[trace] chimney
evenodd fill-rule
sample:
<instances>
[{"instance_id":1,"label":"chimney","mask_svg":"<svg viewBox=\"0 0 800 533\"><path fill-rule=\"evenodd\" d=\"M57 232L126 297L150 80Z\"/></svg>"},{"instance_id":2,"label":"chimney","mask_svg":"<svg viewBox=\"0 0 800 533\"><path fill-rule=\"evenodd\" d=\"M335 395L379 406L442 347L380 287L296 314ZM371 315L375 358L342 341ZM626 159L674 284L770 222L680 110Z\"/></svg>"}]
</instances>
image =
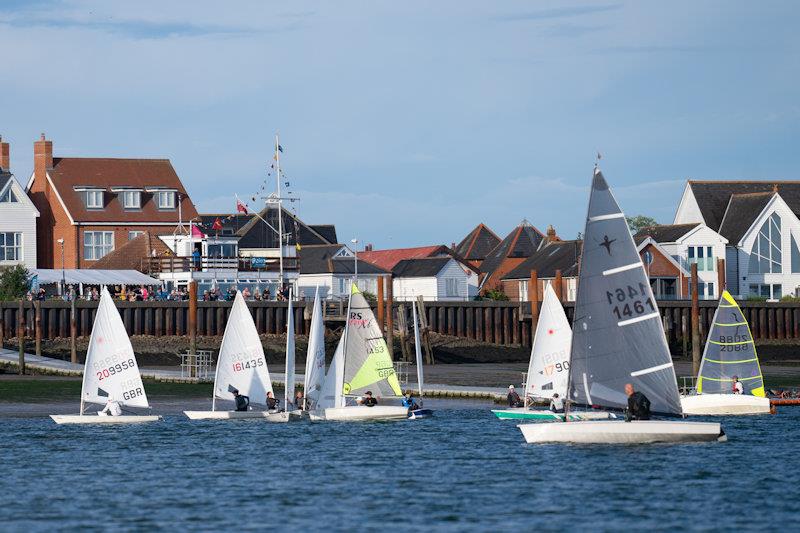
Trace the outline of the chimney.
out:
<instances>
[{"instance_id":1,"label":"chimney","mask_svg":"<svg viewBox=\"0 0 800 533\"><path fill-rule=\"evenodd\" d=\"M10 147L8 142L2 142L2 138L0 135L0 171L9 172L10 168Z\"/></svg>"},{"instance_id":2,"label":"chimney","mask_svg":"<svg viewBox=\"0 0 800 533\"><path fill-rule=\"evenodd\" d=\"M34 172L36 177L43 177L47 170L53 168L53 160L52 141L46 140L45 134L42 132L40 140L34 143Z\"/></svg>"},{"instance_id":3,"label":"chimney","mask_svg":"<svg viewBox=\"0 0 800 533\"><path fill-rule=\"evenodd\" d=\"M547 242L553 242L558 240L555 229L552 225L548 225L547 230Z\"/></svg>"}]
</instances>

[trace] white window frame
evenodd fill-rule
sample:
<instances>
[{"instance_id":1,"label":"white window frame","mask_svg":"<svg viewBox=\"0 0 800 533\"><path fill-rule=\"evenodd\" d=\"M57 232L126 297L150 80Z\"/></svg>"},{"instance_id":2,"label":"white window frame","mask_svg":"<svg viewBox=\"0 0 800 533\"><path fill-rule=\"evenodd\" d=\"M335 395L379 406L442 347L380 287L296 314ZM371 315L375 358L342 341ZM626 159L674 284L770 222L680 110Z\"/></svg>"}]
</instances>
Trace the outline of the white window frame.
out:
<instances>
[{"instance_id":1,"label":"white window frame","mask_svg":"<svg viewBox=\"0 0 800 533\"><path fill-rule=\"evenodd\" d=\"M141 191L132 191L126 190L122 191L123 205L124 209L141 209Z\"/></svg>"},{"instance_id":2,"label":"white window frame","mask_svg":"<svg viewBox=\"0 0 800 533\"><path fill-rule=\"evenodd\" d=\"M100 259L115 249L114 246L114 231L85 231L83 238L83 259L92 261Z\"/></svg>"},{"instance_id":3,"label":"white window frame","mask_svg":"<svg viewBox=\"0 0 800 533\"><path fill-rule=\"evenodd\" d=\"M104 206L104 199L103 190L85 190L86 198L86 205L87 209L102 209Z\"/></svg>"},{"instance_id":4,"label":"white window frame","mask_svg":"<svg viewBox=\"0 0 800 533\"><path fill-rule=\"evenodd\" d=\"M156 191L155 195L158 209L167 210L171 209L175 209L175 191Z\"/></svg>"},{"instance_id":5,"label":"white window frame","mask_svg":"<svg viewBox=\"0 0 800 533\"><path fill-rule=\"evenodd\" d=\"M20 262L24 260L23 255L23 234L20 232L0 232L0 261L7 261ZM11 250L13 257L9 258L8 254ZM12 241L10 245L8 243L9 235Z\"/></svg>"},{"instance_id":6,"label":"white window frame","mask_svg":"<svg viewBox=\"0 0 800 533\"><path fill-rule=\"evenodd\" d=\"M128 231L128 241L132 240L136 238L144 233L144 231L138 230L132 230Z\"/></svg>"},{"instance_id":7,"label":"white window frame","mask_svg":"<svg viewBox=\"0 0 800 533\"><path fill-rule=\"evenodd\" d=\"M18 199L16 195L13 191L13 189L10 184L5 193L0 198L0 203L18 203Z\"/></svg>"}]
</instances>

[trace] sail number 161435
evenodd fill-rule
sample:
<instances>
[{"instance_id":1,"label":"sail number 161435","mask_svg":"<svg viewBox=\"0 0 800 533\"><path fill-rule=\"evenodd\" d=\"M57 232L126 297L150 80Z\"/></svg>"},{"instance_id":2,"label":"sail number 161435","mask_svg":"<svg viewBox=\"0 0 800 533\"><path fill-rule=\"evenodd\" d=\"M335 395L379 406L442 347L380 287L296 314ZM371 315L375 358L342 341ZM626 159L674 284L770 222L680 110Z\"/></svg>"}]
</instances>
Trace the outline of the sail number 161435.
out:
<instances>
[{"instance_id":1,"label":"sail number 161435","mask_svg":"<svg viewBox=\"0 0 800 533\"><path fill-rule=\"evenodd\" d=\"M606 295L608 302L612 306L612 312L618 320L632 317L655 311L655 307L650 297L646 287L643 283L639 283L637 288L631 285L618 288L612 291L606 291Z\"/></svg>"}]
</instances>

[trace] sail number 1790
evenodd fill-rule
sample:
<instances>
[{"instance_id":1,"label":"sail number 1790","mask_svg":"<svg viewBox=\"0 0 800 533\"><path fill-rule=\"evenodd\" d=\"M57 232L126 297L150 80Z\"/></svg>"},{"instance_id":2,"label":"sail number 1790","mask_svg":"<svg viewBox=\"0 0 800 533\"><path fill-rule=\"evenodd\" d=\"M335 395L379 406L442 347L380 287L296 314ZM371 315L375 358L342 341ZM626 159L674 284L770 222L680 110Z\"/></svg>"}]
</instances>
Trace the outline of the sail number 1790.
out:
<instances>
[{"instance_id":1,"label":"sail number 1790","mask_svg":"<svg viewBox=\"0 0 800 533\"><path fill-rule=\"evenodd\" d=\"M612 306L612 313L620 320L644 314L646 312L655 312L655 307L648 294L647 288L643 283L639 283L637 287L629 285L615 289L614 291L606 291L606 295L608 302Z\"/></svg>"}]
</instances>

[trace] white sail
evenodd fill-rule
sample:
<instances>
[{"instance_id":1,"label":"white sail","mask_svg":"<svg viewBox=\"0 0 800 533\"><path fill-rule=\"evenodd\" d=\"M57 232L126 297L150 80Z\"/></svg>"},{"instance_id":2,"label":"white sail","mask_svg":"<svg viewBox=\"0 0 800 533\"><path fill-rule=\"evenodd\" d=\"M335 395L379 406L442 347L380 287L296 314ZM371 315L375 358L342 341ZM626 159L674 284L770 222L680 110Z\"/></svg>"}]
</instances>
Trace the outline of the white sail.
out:
<instances>
[{"instance_id":1,"label":"white sail","mask_svg":"<svg viewBox=\"0 0 800 533\"><path fill-rule=\"evenodd\" d=\"M82 402L104 404L110 399L126 406L139 407L149 407L134 351L119 313L107 289L103 286L100 300L92 330L86 357L81 397Z\"/></svg>"},{"instance_id":2,"label":"white sail","mask_svg":"<svg viewBox=\"0 0 800 533\"><path fill-rule=\"evenodd\" d=\"M214 388L214 398L233 400L232 389L236 389L243 395L250 397L251 403L265 404L267 392L273 391L270 377L261 341L250 313L241 292L237 291L233 306L229 315L218 357Z\"/></svg>"},{"instance_id":3,"label":"white sail","mask_svg":"<svg viewBox=\"0 0 800 533\"><path fill-rule=\"evenodd\" d=\"M419 329L417 312L416 311L416 302L412 304L412 313L415 344L416 363L417 369L418 390L421 398L423 394L423 368L422 353L420 343Z\"/></svg>"},{"instance_id":4,"label":"white sail","mask_svg":"<svg viewBox=\"0 0 800 533\"><path fill-rule=\"evenodd\" d=\"M540 316L535 333L528 370L526 388L525 393L527 397L549 399L557 392L562 399L566 397L568 382L572 331L562 305L550 284L545 290Z\"/></svg>"},{"instance_id":5,"label":"white sail","mask_svg":"<svg viewBox=\"0 0 800 533\"><path fill-rule=\"evenodd\" d=\"M342 389L344 362L344 337L342 337L336 349L330 366L324 379L316 409L322 409L338 407L343 407L344 403L342 393Z\"/></svg>"},{"instance_id":6,"label":"white sail","mask_svg":"<svg viewBox=\"0 0 800 533\"><path fill-rule=\"evenodd\" d=\"M324 325L318 286L315 295L314 304L310 328L304 380L304 389L308 407L315 408L319 402L322 394L322 389L325 378L325 358Z\"/></svg>"},{"instance_id":7,"label":"white sail","mask_svg":"<svg viewBox=\"0 0 800 533\"><path fill-rule=\"evenodd\" d=\"M285 375L285 399L284 404L289 411L290 407L294 405L295 373L295 340L294 313L292 303L292 295L290 290L288 305L287 320L287 335L286 352ZM303 406L294 406L295 409Z\"/></svg>"}]
</instances>

